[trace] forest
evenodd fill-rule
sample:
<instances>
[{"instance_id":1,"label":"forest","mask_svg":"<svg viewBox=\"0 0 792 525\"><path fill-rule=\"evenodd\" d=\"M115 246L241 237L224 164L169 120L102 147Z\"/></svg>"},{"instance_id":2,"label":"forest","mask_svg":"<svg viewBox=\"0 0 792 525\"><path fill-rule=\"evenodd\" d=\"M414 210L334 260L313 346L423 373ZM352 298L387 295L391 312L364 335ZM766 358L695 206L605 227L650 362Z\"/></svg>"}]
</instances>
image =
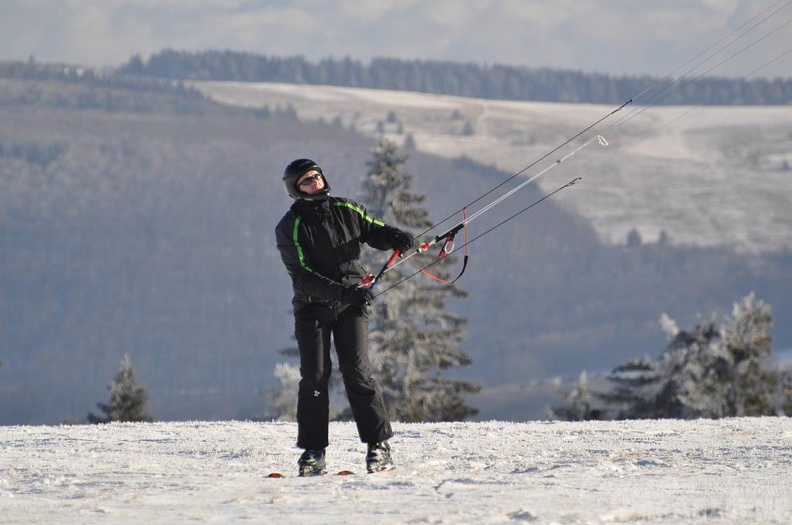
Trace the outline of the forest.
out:
<instances>
[{"instance_id":1,"label":"forest","mask_svg":"<svg viewBox=\"0 0 792 525\"><path fill-rule=\"evenodd\" d=\"M367 64L347 57L342 59L329 58L313 63L300 56L284 57L261 55L228 50L195 52L166 49L145 60L137 54L115 71L120 75L164 79L217 80L251 82L272 82L334 85L338 86L409 91L490 99L580 103L613 104L622 103L643 92L648 87L666 84L668 79L639 76L622 76L545 68L532 68L493 64L486 65L440 61L375 58ZM657 90L637 102L651 99L651 104L692 105L777 105L792 103L792 78L754 79L723 78L707 76L689 78L681 76L671 90Z\"/></svg>"},{"instance_id":2,"label":"forest","mask_svg":"<svg viewBox=\"0 0 792 525\"><path fill-rule=\"evenodd\" d=\"M213 419L250 419L265 413L265 393L277 382L272 371L291 342L290 286L275 249L273 227L290 203L280 184L281 169L294 158L310 155L320 161L337 194L355 196L377 142L332 123L301 123L288 109L256 111L220 106L172 81L121 78L77 68L5 62L0 65L0 118L7 124L0 128L0 377L0 424L50 423L83 418L106 394L107 384L125 354L134 362L138 380L150 392L150 413L156 420ZM576 376L582 370L601 370L644 354L655 355L666 343L656 321L664 311L680 321L723 309L750 292L773 306L776 319L788 319L792 310L792 254L785 252L758 255L736 254L727 249L678 246L666 241L615 246L602 244L589 226L548 199L521 221L522 227L484 238L476 245L468 272L459 284L468 297L448 301L450 310L469 319L467 338L460 345L473 362L460 375L488 388L555 376ZM466 159L446 160L411 151L403 169L413 174L413 193L425 196L430 220L447 215L469 196L507 178L508 174ZM479 410L479 418L528 419L539 414L522 399L512 399L509 406ZM779 321L772 329L776 344L791 346L792 327ZM461 182L455 191L433 174L451 174ZM535 187L526 192L526 200L542 197Z\"/></svg>"}]
</instances>

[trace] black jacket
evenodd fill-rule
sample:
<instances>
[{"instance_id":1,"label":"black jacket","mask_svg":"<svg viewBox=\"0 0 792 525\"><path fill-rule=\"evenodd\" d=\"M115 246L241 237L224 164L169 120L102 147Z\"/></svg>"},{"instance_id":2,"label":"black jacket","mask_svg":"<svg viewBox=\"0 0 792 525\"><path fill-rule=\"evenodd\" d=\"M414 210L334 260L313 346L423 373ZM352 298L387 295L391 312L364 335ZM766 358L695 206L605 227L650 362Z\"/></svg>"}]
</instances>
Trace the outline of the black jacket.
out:
<instances>
[{"instance_id":1,"label":"black jacket","mask_svg":"<svg viewBox=\"0 0 792 525\"><path fill-rule=\"evenodd\" d=\"M359 284L366 273L359 262L362 242L382 251L392 248L391 241L394 229L369 216L362 206L349 199L329 197L325 200L312 202L299 200L294 203L278 224L275 231L278 249L287 271L291 277L294 293L293 304L295 312L309 304L320 303L330 306L339 301L345 288Z\"/></svg>"}]
</instances>

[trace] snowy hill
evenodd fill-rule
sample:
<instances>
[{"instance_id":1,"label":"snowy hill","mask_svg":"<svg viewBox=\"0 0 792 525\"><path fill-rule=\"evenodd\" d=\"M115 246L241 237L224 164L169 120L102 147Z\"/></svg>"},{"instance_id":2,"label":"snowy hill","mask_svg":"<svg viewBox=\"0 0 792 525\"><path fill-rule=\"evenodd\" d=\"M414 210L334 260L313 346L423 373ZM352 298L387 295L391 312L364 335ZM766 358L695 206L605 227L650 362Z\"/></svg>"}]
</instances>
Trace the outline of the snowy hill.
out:
<instances>
[{"instance_id":1,"label":"snowy hill","mask_svg":"<svg viewBox=\"0 0 792 525\"><path fill-rule=\"evenodd\" d=\"M500 523L789 524L792 520L789 474L792 463L792 418L748 419L669 421L397 424L392 442L397 470L381 475L365 475L363 468L364 445L358 442L353 423L332 423L328 465L331 470L354 468L356 476L299 479L293 476L298 450L293 447L296 428L292 423L201 422L83 426L0 427L0 523L103 524L215 522L220 523ZM284 471L286 478L270 479L265 476L272 470Z\"/></svg>"},{"instance_id":2,"label":"snowy hill","mask_svg":"<svg viewBox=\"0 0 792 525\"><path fill-rule=\"evenodd\" d=\"M589 220L603 240L621 245L634 227L646 241L655 241L664 230L672 243L706 246L721 245L755 253L792 247L792 111L792 107L626 107L582 138L601 133L612 144L608 150L587 149L565 173L551 173L538 181L545 192L554 189L576 174L585 174L580 190L557 196L557 200ZM293 107L301 119L334 121L372 136L382 132L400 144L411 134L417 150L449 158L465 156L514 174L615 109L609 106L498 101L396 91L272 83L192 82L193 86L219 102L250 107ZM531 176L571 149L565 148L527 172Z\"/></svg>"}]
</instances>

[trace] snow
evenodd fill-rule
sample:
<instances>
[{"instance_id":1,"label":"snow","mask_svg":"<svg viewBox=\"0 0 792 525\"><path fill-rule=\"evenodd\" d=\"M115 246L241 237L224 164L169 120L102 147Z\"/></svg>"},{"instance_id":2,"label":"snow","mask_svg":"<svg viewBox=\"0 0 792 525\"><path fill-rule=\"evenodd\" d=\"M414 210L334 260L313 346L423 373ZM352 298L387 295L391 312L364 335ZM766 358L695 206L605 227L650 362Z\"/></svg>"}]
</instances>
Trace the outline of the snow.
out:
<instances>
[{"instance_id":1,"label":"snow","mask_svg":"<svg viewBox=\"0 0 792 525\"><path fill-rule=\"evenodd\" d=\"M275 422L195 422L66 426L0 427L0 523L94 524L171 523L412 523L606 523L697 524L792 523L792 418L741 418L737 419L688 421L570 422L393 424L396 435L391 441L398 469L384 474L364 474L365 446L358 441L354 423L332 423L328 462L329 470L354 469L358 474L346 477L298 478L293 475L299 450L294 447L296 424ZM274 470L285 472L287 478L269 479L265 475Z\"/></svg>"},{"instance_id":2,"label":"snow","mask_svg":"<svg viewBox=\"0 0 792 525\"><path fill-rule=\"evenodd\" d=\"M583 175L583 182L556 198L559 204L588 219L604 242L623 245L630 230L636 229L646 242L655 242L664 230L672 244L727 246L743 252L765 252L792 248L792 157L789 152L792 147L792 106L740 106L718 107L661 106L653 107L629 105L579 139L583 141L598 133L605 136L612 146L606 149L590 148L562 168L536 181L542 189L549 192L576 175ZM486 165L493 165L507 173L518 172L615 109L615 105L570 104L490 100L408 92L315 85L227 82L191 82L187 83L220 103L249 107L293 107L301 120L339 120L342 124L374 137L380 134L378 127L392 111L401 125L384 131L388 138L399 144L412 134L417 150L447 158L467 157ZM525 174L531 176L569 151L567 147ZM466 122L474 133L463 132Z\"/></svg>"}]
</instances>

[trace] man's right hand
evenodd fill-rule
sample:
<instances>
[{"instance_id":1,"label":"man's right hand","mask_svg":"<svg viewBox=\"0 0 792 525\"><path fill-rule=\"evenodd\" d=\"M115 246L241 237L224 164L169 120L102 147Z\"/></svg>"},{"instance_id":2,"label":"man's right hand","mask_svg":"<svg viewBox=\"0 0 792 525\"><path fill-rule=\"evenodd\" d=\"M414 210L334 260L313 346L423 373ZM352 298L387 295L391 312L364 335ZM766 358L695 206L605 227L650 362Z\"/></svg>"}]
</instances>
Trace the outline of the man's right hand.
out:
<instances>
[{"instance_id":1,"label":"man's right hand","mask_svg":"<svg viewBox=\"0 0 792 525\"><path fill-rule=\"evenodd\" d=\"M344 304L347 304L361 307L368 306L374 301L374 295L370 289L366 287L348 287L343 290L340 301Z\"/></svg>"}]
</instances>

